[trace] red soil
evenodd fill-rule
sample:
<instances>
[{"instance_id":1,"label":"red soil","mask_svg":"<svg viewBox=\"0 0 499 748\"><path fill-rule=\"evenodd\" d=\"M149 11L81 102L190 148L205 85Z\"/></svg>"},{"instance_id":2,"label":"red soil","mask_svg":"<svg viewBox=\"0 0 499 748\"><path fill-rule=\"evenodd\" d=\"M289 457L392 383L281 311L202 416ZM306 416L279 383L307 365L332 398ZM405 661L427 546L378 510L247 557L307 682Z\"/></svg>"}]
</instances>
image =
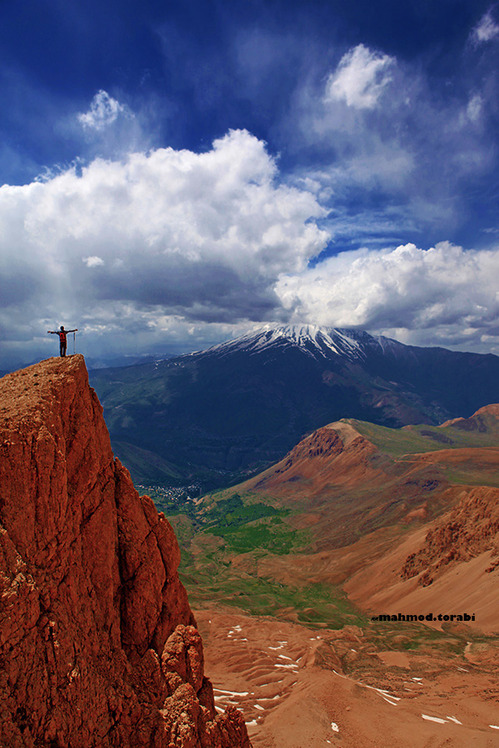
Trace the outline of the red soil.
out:
<instances>
[{"instance_id":1,"label":"red soil","mask_svg":"<svg viewBox=\"0 0 499 748\"><path fill-rule=\"evenodd\" d=\"M348 627L342 631L316 630L268 618L254 618L230 612L203 610L195 613L205 644L206 668L214 684L217 707L234 704L244 711L252 744L256 748L305 748L340 745L350 748L381 748L388 743L416 748L441 748L452 745L458 748L494 748L499 743L499 722L497 708L499 681L494 664L494 651L486 647L460 657L429 650L415 653L379 649L360 628Z\"/></svg>"},{"instance_id":2,"label":"red soil","mask_svg":"<svg viewBox=\"0 0 499 748\"><path fill-rule=\"evenodd\" d=\"M177 573L180 554L173 530L148 497L139 497L126 470L113 456L101 406L89 384L82 355L63 359L51 359L0 379L0 663L0 745L4 748L43 746L70 746L74 748L125 746L249 748L243 717L235 710L216 715L211 684L204 675L203 648L187 598Z\"/></svg>"}]
</instances>

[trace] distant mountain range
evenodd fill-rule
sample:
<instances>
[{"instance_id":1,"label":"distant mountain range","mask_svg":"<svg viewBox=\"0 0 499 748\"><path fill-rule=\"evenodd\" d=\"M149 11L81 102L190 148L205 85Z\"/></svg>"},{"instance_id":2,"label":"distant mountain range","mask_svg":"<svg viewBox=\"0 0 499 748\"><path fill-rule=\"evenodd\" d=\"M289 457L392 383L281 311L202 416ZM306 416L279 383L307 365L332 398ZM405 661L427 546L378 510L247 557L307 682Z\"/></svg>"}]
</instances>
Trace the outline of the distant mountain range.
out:
<instances>
[{"instance_id":1,"label":"distant mountain range","mask_svg":"<svg viewBox=\"0 0 499 748\"><path fill-rule=\"evenodd\" d=\"M159 483L184 484L199 481L204 489L232 483L281 459L306 433L340 418L354 418L392 427L415 423L438 424L450 418L468 416L484 405L499 400L499 357L404 345L397 341L355 330L290 326L264 329L196 353L140 365L91 372L91 381L101 400L115 451L130 469L135 480L147 484Z\"/></svg>"}]
</instances>

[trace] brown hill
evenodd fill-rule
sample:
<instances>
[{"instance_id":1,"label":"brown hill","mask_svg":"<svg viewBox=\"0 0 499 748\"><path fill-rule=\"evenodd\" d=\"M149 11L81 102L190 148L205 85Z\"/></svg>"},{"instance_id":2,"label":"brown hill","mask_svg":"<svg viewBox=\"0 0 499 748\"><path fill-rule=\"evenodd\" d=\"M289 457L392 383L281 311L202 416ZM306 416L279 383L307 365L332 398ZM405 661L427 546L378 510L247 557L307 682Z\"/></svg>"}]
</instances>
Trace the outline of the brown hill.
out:
<instances>
[{"instance_id":1,"label":"brown hill","mask_svg":"<svg viewBox=\"0 0 499 748\"><path fill-rule=\"evenodd\" d=\"M495 487L462 487L457 504L436 521L424 525L418 530L402 537L382 554L372 561L368 569L359 568L344 585L352 601L377 614L432 615L436 618L442 614L442 619L429 624L440 627L442 620L462 622L465 612L470 618L474 629L489 632L498 632L499 606L497 596L497 575L499 571L499 489Z\"/></svg>"},{"instance_id":2,"label":"brown hill","mask_svg":"<svg viewBox=\"0 0 499 748\"><path fill-rule=\"evenodd\" d=\"M458 418L447 421L442 424L440 428L445 428L451 426L466 431L489 432L499 437L499 403L494 403L483 407L478 410L469 418Z\"/></svg>"},{"instance_id":3,"label":"brown hill","mask_svg":"<svg viewBox=\"0 0 499 748\"><path fill-rule=\"evenodd\" d=\"M304 584L309 579L335 584L341 583L352 600L370 613L405 614L440 613L475 613L475 623L484 631L496 631L499 612L493 581L499 570L499 404L484 407L468 419L456 419L436 427L414 426L393 430L350 420L331 424L306 437L279 463L242 486L245 490L277 500L279 504L295 509L290 521L296 528L306 528L312 537L312 553L283 557L268 556L259 561L259 574L290 584L291 580Z\"/></svg>"},{"instance_id":4,"label":"brown hill","mask_svg":"<svg viewBox=\"0 0 499 748\"><path fill-rule=\"evenodd\" d=\"M314 431L289 452L283 460L262 474L258 479L248 482L260 490L267 490L285 495L287 487L293 484L293 495L316 496L332 485L356 485L367 480L379 479L383 471L371 459L376 451L375 446L365 438L347 422L338 422Z\"/></svg>"},{"instance_id":5,"label":"brown hill","mask_svg":"<svg viewBox=\"0 0 499 748\"><path fill-rule=\"evenodd\" d=\"M362 433L355 421L340 421L317 430L300 442L282 461L258 476L241 485L243 489L279 499L279 503L298 511L299 515L292 520L296 527L307 527L312 529L315 549L320 551L349 545L368 533L399 523L419 521L438 515L454 501L454 494L439 466L418 461L393 459Z\"/></svg>"},{"instance_id":6,"label":"brown hill","mask_svg":"<svg viewBox=\"0 0 499 748\"><path fill-rule=\"evenodd\" d=\"M51 359L0 379L0 656L0 745L4 748L27 746L158 746L229 748L250 746L242 715L232 707L217 715L210 681L204 675L202 643L183 587L178 578L179 549L172 528L147 497L138 497L127 471L114 459L100 404L90 387L82 355L65 359Z\"/></svg>"}]
</instances>

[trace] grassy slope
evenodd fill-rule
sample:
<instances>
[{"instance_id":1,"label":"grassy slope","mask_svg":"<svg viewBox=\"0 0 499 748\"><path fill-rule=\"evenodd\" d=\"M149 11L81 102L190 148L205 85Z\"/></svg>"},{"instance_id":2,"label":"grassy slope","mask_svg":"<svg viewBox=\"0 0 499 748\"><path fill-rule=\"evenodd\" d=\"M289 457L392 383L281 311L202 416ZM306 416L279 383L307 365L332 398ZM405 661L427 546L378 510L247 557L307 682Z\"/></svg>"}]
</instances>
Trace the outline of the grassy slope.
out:
<instances>
[{"instance_id":1,"label":"grassy slope","mask_svg":"<svg viewBox=\"0 0 499 748\"><path fill-rule=\"evenodd\" d=\"M399 457L406 454L415 454L450 449L497 447L497 440L491 432L466 431L450 426L446 427L426 425L409 426L398 429L389 428L358 420L347 420L351 425L378 447L380 451L394 457Z\"/></svg>"},{"instance_id":2,"label":"grassy slope","mask_svg":"<svg viewBox=\"0 0 499 748\"><path fill-rule=\"evenodd\" d=\"M226 490L208 497L201 503L188 502L176 507L170 501L167 506L156 496L157 508L165 512L174 527L182 550L181 577L188 590L190 601L194 608L206 605L229 605L254 615L269 615L297 620L304 623L339 628L346 623L362 624L366 619L348 600L341 589L311 582L307 585L286 585L258 575L258 560L267 554L284 555L307 550L310 540L308 533L294 529L287 522L291 512L276 507L251 495L241 496Z\"/></svg>"},{"instance_id":3,"label":"grassy slope","mask_svg":"<svg viewBox=\"0 0 499 748\"><path fill-rule=\"evenodd\" d=\"M493 463L489 465L479 459L474 458L472 450L497 450L498 446L497 426L486 431L474 431L464 430L454 426L441 427L425 425L409 426L397 430L357 420L349 420L348 422L375 445L382 452L397 460L411 459L412 455L451 450L470 450L470 459L459 464L446 463L445 458L437 463L444 477L452 484L495 486L499 487L499 472Z\"/></svg>"}]
</instances>

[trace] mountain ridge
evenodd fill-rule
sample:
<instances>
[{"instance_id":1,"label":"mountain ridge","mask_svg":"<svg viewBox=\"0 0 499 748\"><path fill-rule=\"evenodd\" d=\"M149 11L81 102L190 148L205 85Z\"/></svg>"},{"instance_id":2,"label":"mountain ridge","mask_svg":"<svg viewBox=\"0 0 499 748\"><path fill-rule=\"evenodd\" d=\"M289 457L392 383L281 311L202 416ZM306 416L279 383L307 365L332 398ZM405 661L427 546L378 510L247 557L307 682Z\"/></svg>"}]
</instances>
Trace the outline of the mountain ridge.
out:
<instances>
[{"instance_id":1,"label":"mountain ridge","mask_svg":"<svg viewBox=\"0 0 499 748\"><path fill-rule=\"evenodd\" d=\"M267 325L259 327L236 338L230 339L203 349L197 350L177 357L189 356L245 349L255 352L262 350L277 343L295 345L309 352L314 348L323 355L324 350L329 350L338 355L347 355L350 351L352 358L364 356L362 347L395 352L399 354L413 350L445 351L451 354L459 354L475 356L492 356L498 358L493 354L479 354L463 351L453 351L442 346L419 346L403 343L387 336L372 334L360 328L354 327L336 327L323 325L303 324L292 324L288 325Z\"/></svg>"},{"instance_id":2,"label":"mountain ridge","mask_svg":"<svg viewBox=\"0 0 499 748\"><path fill-rule=\"evenodd\" d=\"M437 424L452 418L469 416L481 406L498 400L499 357L409 346L387 338L376 338L363 331L345 330L334 331L311 326L264 329L202 351L159 362L123 369L101 370L90 373L103 405L116 454L126 456L134 479L144 484L198 481L207 489L240 481L246 474L255 474L282 457L306 434L328 423L347 417L394 427L419 422Z\"/></svg>"}]
</instances>

